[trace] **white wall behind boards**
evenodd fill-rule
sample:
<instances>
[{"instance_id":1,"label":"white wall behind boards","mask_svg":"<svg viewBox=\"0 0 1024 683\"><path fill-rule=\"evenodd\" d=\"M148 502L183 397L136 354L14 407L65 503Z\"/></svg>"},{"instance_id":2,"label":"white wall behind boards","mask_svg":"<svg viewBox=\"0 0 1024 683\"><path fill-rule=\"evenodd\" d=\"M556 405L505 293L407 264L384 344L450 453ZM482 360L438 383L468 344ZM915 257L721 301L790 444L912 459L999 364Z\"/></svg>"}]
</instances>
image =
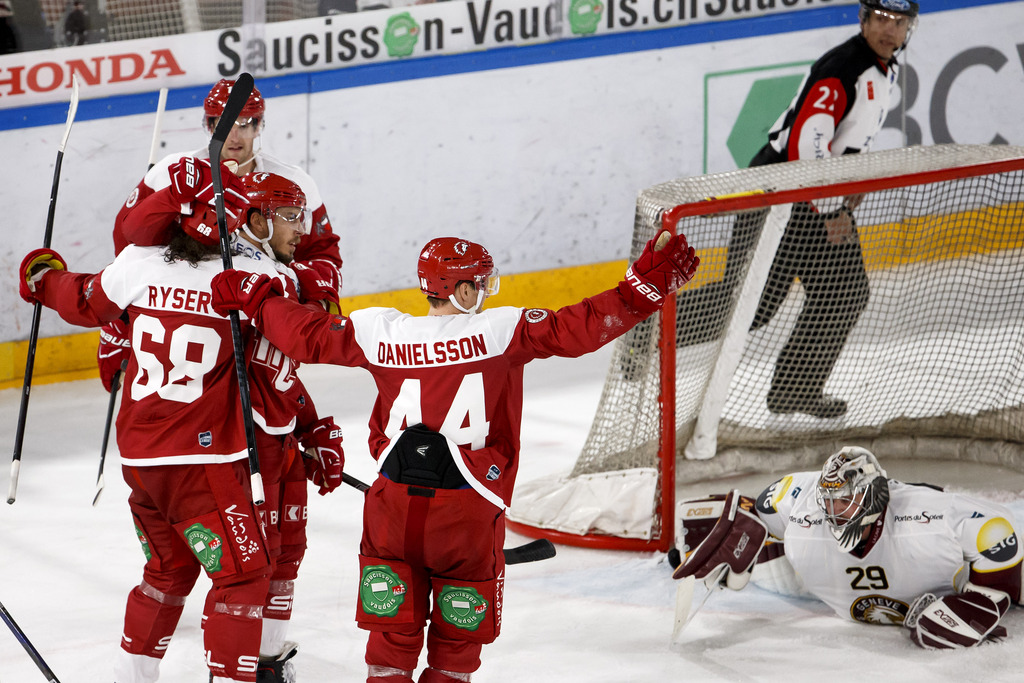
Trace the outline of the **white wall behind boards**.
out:
<instances>
[{"instance_id":1,"label":"white wall behind boards","mask_svg":"<svg viewBox=\"0 0 1024 683\"><path fill-rule=\"evenodd\" d=\"M627 255L637 190L667 179L736 167L725 143L752 82L773 74L793 73L793 63L808 62L857 31L854 23L844 26L322 91L307 94L278 96L269 88L264 146L278 157L306 167L320 185L345 257L345 294L353 295L413 286L416 252L430 237L460 233L487 244L503 273L512 273L622 259ZM957 142L988 142L997 136L1013 144L1024 144L1018 113L1024 109L1024 50L1017 26L1024 24L1024 2L923 14L908 55L918 86L906 113L926 145L947 135ZM151 113L76 122L64 161L53 241L75 271L97 271L112 258L110 231L116 210L145 170L154 119ZM0 289L0 340L26 339L32 310L14 294L14 276L23 254L41 244L56 148L64 128L62 123L0 131L0 176L7 226L0 264L7 286ZM199 128L200 108L167 111L162 136L165 152L199 149L207 140ZM49 336L77 330L44 313L41 334ZM882 135L882 146L901 144L897 130Z\"/></svg>"}]
</instances>

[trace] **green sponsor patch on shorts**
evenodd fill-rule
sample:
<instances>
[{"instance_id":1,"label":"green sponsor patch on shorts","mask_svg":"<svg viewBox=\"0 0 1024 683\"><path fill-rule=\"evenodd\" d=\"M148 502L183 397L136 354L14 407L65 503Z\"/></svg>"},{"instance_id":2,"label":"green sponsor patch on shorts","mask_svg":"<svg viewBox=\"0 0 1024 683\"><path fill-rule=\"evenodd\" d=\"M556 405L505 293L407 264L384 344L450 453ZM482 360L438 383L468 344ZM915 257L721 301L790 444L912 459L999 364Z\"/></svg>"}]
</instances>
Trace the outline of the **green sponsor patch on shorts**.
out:
<instances>
[{"instance_id":1,"label":"green sponsor patch on shorts","mask_svg":"<svg viewBox=\"0 0 1024 683\"><path fill-rule=\"evenodd\" d=\"M405 598L408 588L389 565L368 565L363 568L360 586L360 598L363 609L366 613L379 616L392 617L396 615Z\"/></svg>"},{"instance_id":2,"label":"green sponsor patch on shorts","mask_svg":"<svg viewBox=\"0 0 1024 683\"><path fill-rule=\"evenodd\" d=\"M143 551L148 562L152 557L152 555L148 540L143 531L135 524L135 529Z\"/></svg>"},{"instance_id":3,"label":"green sponsor patch on shorts","mask_svg":"<svg viewBox=\"0 0 1024 683\"><path fill-rule=\"evenodd\" d=\"M487 613L488 603L474 588L461 586L444 585L437 599L441 614L444 620L456 627L471 631L475 631L483 621Z\"/></svg>"},{"instance_id":4,"label":"green sponsor patch on shorts","mask_svg":"<svg viewBox=\"0 0 1024 683\"><path fill-rule=\"evenodd\" d=\"M196 523L186 529L183 535L187 544L207 572L211 574L222 570L221 561L223 553L223 540L208 528L199 523Z\"/></svg>"}]
</instances>

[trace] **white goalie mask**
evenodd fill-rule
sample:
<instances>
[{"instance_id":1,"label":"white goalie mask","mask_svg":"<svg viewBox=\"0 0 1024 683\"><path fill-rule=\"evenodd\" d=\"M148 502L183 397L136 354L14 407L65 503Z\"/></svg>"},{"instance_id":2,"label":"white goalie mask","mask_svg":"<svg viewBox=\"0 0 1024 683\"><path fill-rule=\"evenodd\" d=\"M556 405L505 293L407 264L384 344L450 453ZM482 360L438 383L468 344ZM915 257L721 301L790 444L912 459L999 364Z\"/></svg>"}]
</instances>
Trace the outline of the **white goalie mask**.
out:
<instances>
[{"instance_id":1,"label":"white goalie mask","mask_svg":"<svg viewBox=\"0 0 1024 683\"><path fill-rule=\"evenodd\" d=\"M875 456L868 450L857 447L846 447L828 458L824 465L816 489L816 502L823 513L830 530L844 552L850 552L861 542L864 530L874 524L885 509L889 499L889 491L887 475Z\"/></svg>"}]
</instances>

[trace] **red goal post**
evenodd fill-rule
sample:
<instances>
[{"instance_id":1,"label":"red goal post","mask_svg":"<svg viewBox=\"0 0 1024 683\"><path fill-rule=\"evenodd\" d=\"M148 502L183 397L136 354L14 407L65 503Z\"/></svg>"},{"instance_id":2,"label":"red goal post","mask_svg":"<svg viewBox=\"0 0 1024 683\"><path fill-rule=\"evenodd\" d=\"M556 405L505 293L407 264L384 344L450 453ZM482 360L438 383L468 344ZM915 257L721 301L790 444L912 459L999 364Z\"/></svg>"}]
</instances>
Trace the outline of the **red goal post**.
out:
<instances>
[{"instance_id":1,"label":"red goal post","mask_svg":"<svg viewBox=\"0 0 1024 683\"><path fill-rule=\"evenodd\" d=\"M662 312L617 341L602 395L588 438L572 470L556 480L520 481L508 515L510 530L572 545L630 550L667 550L675 544L675 486L741 473L816 469L828 454L845 445L863 445L883 457L963 459L1024 469L1024 148L994 145L938 145L789 163L670 181L639 193L630 256L633 260L661 225L685 233L703 259L697 275ZM851 204L858 248L840 246L841 257L809 252L815 263L835 260L837 276L825 270L826 290L818 290L818 271L779 290L766 286L794 255L779 242L842 212ZM777 383L793 395L818 390L823 375L825 393L846 399L849 410L838 416L817 417L766 399ZM818 313L810 335L797 335L812 316L800 317L805 308Z\"/></svg>"}]
</instances>

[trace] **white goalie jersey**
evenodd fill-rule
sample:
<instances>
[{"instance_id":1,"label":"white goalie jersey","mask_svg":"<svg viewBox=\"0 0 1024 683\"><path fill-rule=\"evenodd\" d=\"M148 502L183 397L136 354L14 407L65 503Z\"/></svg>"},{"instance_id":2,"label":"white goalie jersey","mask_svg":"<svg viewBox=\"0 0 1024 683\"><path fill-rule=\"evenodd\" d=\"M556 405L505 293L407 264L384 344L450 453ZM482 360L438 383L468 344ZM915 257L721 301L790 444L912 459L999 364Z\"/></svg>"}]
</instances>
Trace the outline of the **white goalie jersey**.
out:
<instances>
[{"instance_id":1,"label":"white goalie jersey","mask_svg":"<svg viewBox=\"0 0 1024 683\"><path fill-rule=\"evenodd\" d=\"M814 498L819 471L793 474L780 479L759 495L755 509L772 536L783 541L785 555L807 592L829 605L842 618L873 624L902 624L911 603L926 591L941 596L958 592L972 576L1012 572L1019 582L1022 554L1011 513L1001 506L972 497L940 491L929 487L889 480L890 498L874 543L861 557L841 550Z\"/></svg>"}]
</instances>

